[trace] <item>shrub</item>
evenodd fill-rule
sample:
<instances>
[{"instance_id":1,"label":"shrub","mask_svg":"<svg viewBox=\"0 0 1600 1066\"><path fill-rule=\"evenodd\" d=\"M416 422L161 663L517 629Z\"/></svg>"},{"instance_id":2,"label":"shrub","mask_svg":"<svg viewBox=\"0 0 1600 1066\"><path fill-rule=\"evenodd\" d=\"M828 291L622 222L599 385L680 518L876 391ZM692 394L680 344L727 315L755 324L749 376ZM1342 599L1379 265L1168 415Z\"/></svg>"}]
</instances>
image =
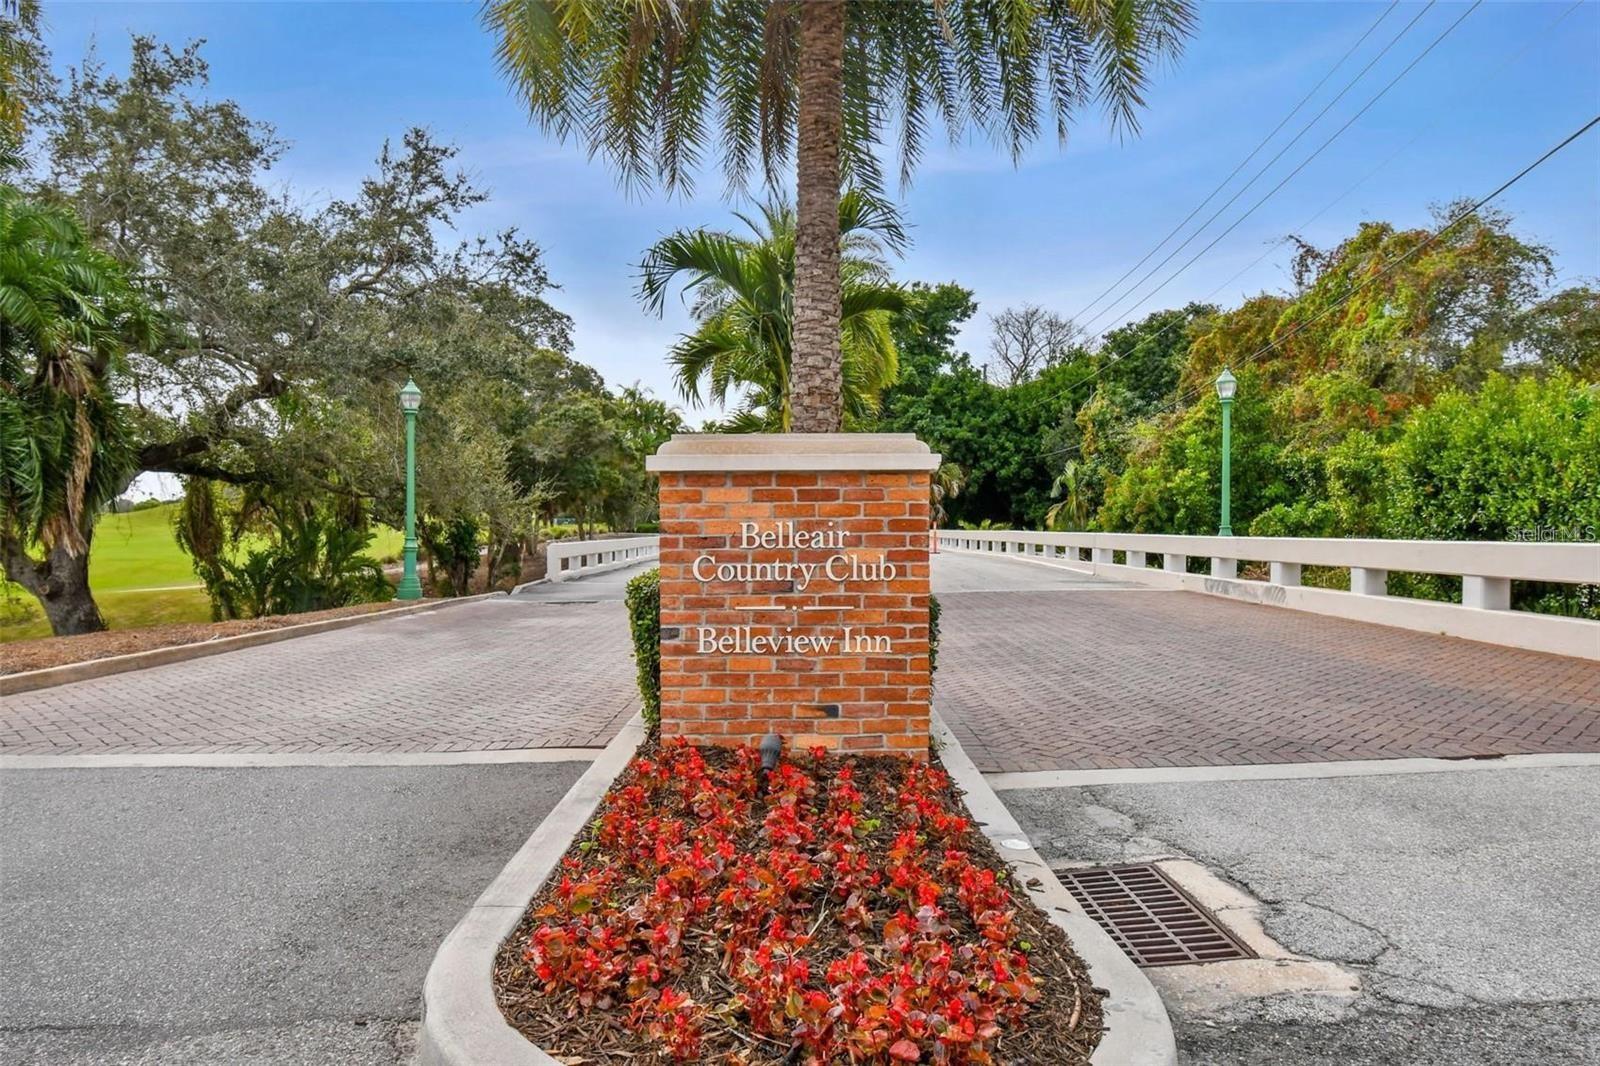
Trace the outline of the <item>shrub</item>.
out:
<instances>
[{"instance_id":1,"label":"shrub","mask_svg":"<svg viewBox=\"0 0 1600 1066\"><path fill-rule=\"evenodd\" d=\"M174 535L206 587L215 620L301 613L392 599L395 591L377 561L364 552L373 538L365 511L353 500L312 500L281 494L256 495L243 501L224 499L211 481L190 479L175 519ZM240 547L248 534L261 546Z\"/></svg>"},{"instance_id":2,"label":"shrub","mask_svg":"<svg viewBox=\"0 0 1600 1066\"><path fill-rule=\"evenodd\" d=\"M539 528L538 535L545 540L553 541L569 539L575 539L578 535L578 527L573 524L558 523L544 526Z\"/></svg>"},{"instance_id":3,"label":"shrub","mask_svg":"<svg viewBox=\"0 0 1600 1066\"><path fill-rule=\"evenodd\" d=\"M1392 487L1386 500L1388 537L1423 539L1512 540L1552 536L1558 540L1592 540L1600 526L1600 496L1594 489L1600 478L1600 404L1591 386L1562 372L1547 377L1491 375L1478 393L1448 392L1412 417L1391 449ZM1513 587L1514 608L1600 618L1600 589L1517 582ZM1460 602L1459 581L1426 575L1397 575L1391 594Z\"/></svg>"},{"instance_id":4,"label":"shrub","mask_svg":"<svg viewBox=\"0 0 1600 1066\"><path fill-rule=\"evenodd\" d=\"M21 625L41 616L42 612L35 602L23 598L16 593L19 587L0 580L0 625Z\"/></svg>"},{"instance_id":5,"label":"shrub","mask_svg":"<svg viewBox=\"0 0 1600 1066\"><path fill-rule=\"evenodd\" d=\"M929 659L930 675L935 671L940 634L940 628L941 606L936 596L929 595Z\"/></svg>"},{"instance_id":6,"label":"shrub","mask_svg":"<svg viewBox=\"0 0 1600 1066\"><path fill-rule=\"evenodd\" d=\"M523 925L500 953L501 1004L511 998L537 1008L507 1012L508 1019L533 1038L582 1052L595 1023L562 1024L582 1012L601 1012L607 1029L637 1034L622 1047L649 1062L775 1062L771 1051L752 1057L739 1048L757 1036L789 1063L914 1062L967 1066L995 1063L1002 1040L1027 1041L1029 1024L1049 1028L1055 1054L1040 1058L1038 1040L1010 1061L1087 1062L1083 1047L1071 1046L1098 1005L1069 973L1066 943L1028 903L966 816L944 770L901 759L842 759L822 751L791 752L766 776L755 749L698 750L677 739L641 755L603 800L586 836L531 905ZM1084 1009L1061 1029L1069 996Z\"/></svg>"},{"instance_id":7,"label":"shrub","mask_svg":"<svg viewBox=\"0 0 1600 1066\"><path fill-rule=\"evenodd\" d=\"M643 717L652 730L658 726L660 715L660 602L659 569L651 569L630 580L626 588L625 601L629 617Z\"/></svg>"},{"instance_id":8,"label":"shrub","mask_svg":"<svg viewBox=\"0 0 1600 1066\"><path fill-rule=\"evenodd\" d=\"M546 540L593 539L602 534L612 532L611 527L604 523L590 523L585 527L581 527L575 522L559 522L539 527L537 531L539 537Z\"/></svg>"}]
</instances>

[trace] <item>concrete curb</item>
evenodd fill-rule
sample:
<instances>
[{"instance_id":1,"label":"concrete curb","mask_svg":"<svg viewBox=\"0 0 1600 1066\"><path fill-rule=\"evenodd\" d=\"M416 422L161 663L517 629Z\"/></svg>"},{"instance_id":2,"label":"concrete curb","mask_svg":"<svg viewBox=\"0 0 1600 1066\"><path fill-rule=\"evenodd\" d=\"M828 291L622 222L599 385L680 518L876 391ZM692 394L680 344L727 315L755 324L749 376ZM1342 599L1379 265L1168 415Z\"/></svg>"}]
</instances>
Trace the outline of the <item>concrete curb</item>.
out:
<instances>
[{"instance_id":1,"label":"concrete curb","mask_svg":"<svg viewBox=\"0 0 1600 1066\"><path fill-rule=\"evenodd\" d=\"M646 734L641 715L635 714L564 796L445 939L430 966L424 983L421 1028L413 1063L422 1066L559 1066L554 1060L506 1022L495 999L492 975L494 955L522 918L532 897L555 869L577 835L585 828L610 786L632 758Z\"/></svg>"},{"instance_id":2,"label":"concrete curb","mask_svg":"<svg viewBox=\"0 0 1600 1066\"><path fill-rule=\"evenodd\" d=\"M941 763L965 794L965 803L984 834L1007 861L1033 901L1070 936L1077 953L1086 962L1095 985L1108 991L1104 1004L1106 1031L1091 1060L1098 1066L1176 1066L1176 1042L1166 1009L1150 980L1082 910L1041 857L1028 843L1024 832L971 761L948 726L935 711L932 724Z\"/></svg>"},{"instance_id":3,"label":"concrete curb","mask_svg":"<svg viewBox=\"0 0 1600 1066\"><path fill-rule=\"evenodd\" d=\"M530 764L565 762L591 762L601 753L599 748L564 747L448 752L232 752L196 753L140 752L80 755L0 755L0 771L47 769L54 770L143 769L180 768L196 769L287 768L329 767L340 768Z\"/></svg>"},{"instance_id":4,"label":"concrete curb","mask_svg":"<svg viewBox=\"0 0 1600 1066\"><path fill-rule=\"evenodd\" d=\"M1600 766L1600 753L1545 753L1459 758L1401 758L1381 760L1352 760L1278 764L1209 765L1203 766L1012 772L985 774L985 781L996 791L1091 787L1113 785L1221 783L1247 781L1311 780L1449 773L1476 773L1528 769Z\"/></svg>"},{"instance_id":5,"label":"concrete curb","mask_svg":"<svg viewBox=\"0 0 1600 1066\"><path fill-rule=\"evenodd\" d=\"M526 907L590 819L608 789L633 756L644 735L642 719L636 714L575 784L448 935L433 960L424 983L421 1027L414 1066L560 1066L555 1060L507 1024L495 1000L492 977L493 957L526 913ZM986 835L1007 859L1031 897L1071 938L1097 986L1110 991L1104 1005L1107 1030L1091 1060L1098 1066L1176 1066L1176 1047L1168 1015L1150 981L1081 910L1033 848L1007 846L1026 839L1012 816L992 791L937 714L933 722L940 744L939 759L965 793L967 807Z\"/></svg>"},{"instance_id":6,"label":"concrete curb","mask_svg":"<svg viewBox=\"0 0 1600 1066\"><path fill-rule=\"evenodd\" d=\"M506 595L500 591L467 597L426 601L414 605L340 618L328 619L145 651L0 676L0 696L17 694L157 666L187 661L231 651L372 622L397 618Z\"/></svg>"}]
</instances>

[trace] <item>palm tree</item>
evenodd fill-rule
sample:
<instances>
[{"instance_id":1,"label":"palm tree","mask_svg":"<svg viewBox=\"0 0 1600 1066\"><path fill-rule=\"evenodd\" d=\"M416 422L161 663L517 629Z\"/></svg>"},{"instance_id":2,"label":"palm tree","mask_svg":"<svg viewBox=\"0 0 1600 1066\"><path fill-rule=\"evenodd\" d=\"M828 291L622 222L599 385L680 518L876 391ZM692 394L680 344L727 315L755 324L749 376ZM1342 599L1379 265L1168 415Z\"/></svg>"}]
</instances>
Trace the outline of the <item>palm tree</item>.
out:
<instances>
[{"instance_id":1,"label":"palm tree","mask_svg":"<svg viewBox=\"0 0 1600 1066\"><path fill-rule=\"evenodd\" d=\"M105 628L88 586L88 556L95 520L125 484L134 467L126 413L106 384L130 345L149 342L154 333L153 319L116 262L92 248L78 219L68 211L32 204L11 186L0 186L0 556L7 577L38 597L57 636Z\"/></svg>"},{"instance_id":2,"label":"palm tree","mask_svg":"<svg viewBox=\"0 0 1600 1066\"><path fill-rule=\"evenodd\" d=\"M953 462L947 461L942 463L932 476L930 494L930 515L932 524L936 529L944 524L948 516L945 505L947 501L958 496L965 486L965 473L959 465Z\"/></svg>"},{"instance_id":3,"label":"palm tree","mask_svg":"<svg viewBox=\"0 0 1600 1066\"><path fill-rule=\"evenodd\" d=\"M701 229L672 233L650 249L641 268L640 299L658 314L675 279L686 277L684 292L693 294L698 330L681 338L669 355L682 396L697 405L707 398L726 405L731 391L742 393L742 403L727 425L736 431L789 431L795 427L793 321L795 310L796 212L785 204L767 204L757 218L737 215L750 231L749 237ZM899 363L889 326L892 314L905 308L904 293L890 282L883 251L903 248L904 235L892 211L875 198L851 190L838 200L838 229L841 234L841 388L844 417L850 425L875 413L880 392L895 380Z\"/></svg>"},{"instance_id":4,"label":"palm tree","mask_svg":"<svg viewBox=\"0 0 1600 1066\"><path fill-rule=\"evenodd\" d=\"M758 165L769 188L781 187L793 151L798 197L793 341L793 428L810 432L836 431L842 425L841 262L835 211L843 179L872 192L882 188L881 168L874 150L887 129L898 134L901 182L909 181L933 123L943 124L954 142L971 125L988 133L1016 158L1048 121L1063 140L1073 113L1098 102L1120 131L1134 131L1149 67L1179 52L1195 21L1192 0L1091 3L1057 0L963 3L946 0L551 0L487 0L483 19L496 37L499 64L543 128L607 158L632 185L658 181L670 190L686 190L709 145L719 148L730 189L741 189Z\"/></svg>"},{"instance_id":5,"label":"palm tree","mask_svg":"<svg viewBox=\"0 0 1600 1066\"><path fill-rule=\"evenodd\" d=\"M1061 528L1063 523L1068 530L1083 531L1089 522L1090 501L1089 492L1078 461L1069 460L1052 485L1051 496L1060 500L1046 512L1045 521L1047 528L1054 529Z\"/></svg>"}]
</instances>

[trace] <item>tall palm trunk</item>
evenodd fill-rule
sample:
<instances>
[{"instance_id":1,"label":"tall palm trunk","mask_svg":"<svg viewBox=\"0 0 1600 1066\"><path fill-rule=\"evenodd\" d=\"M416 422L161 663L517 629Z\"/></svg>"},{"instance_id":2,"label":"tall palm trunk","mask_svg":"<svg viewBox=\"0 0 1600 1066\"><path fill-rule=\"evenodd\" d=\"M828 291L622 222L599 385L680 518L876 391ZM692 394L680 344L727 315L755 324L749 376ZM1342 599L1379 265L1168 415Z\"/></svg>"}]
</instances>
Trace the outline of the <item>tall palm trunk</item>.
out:
<instances>
[{"instance_id":1,"label":"tall palm trunk","mask_svg":"<svg viewBox=\"0 0 1600 1066\"><path fill-rule=\"evenodd\" d=\"M799 432L837 432L842 426L842 383L839 208L845 8L844 0L804 0L800 5L798 72L797 199L796 256L791 381L792 430Z\"/></svg>"}]
</instances>

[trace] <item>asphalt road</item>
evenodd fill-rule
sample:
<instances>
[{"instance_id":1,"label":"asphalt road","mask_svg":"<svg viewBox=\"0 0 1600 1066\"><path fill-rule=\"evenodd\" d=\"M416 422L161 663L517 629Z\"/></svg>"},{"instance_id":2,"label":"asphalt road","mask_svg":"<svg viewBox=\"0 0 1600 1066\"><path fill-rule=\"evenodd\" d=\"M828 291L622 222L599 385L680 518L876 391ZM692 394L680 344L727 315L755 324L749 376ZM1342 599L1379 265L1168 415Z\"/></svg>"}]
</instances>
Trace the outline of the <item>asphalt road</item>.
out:
<instances>
[{"instance_id":1,"label":"asphalt road","mask_svg":"<svg viewBox=\"0 0 1600 1066\"><path fill-rule=\"evenodd\" d=\"M1600 1062L1600 927L1595 919L1596 885L1600 883L1600 768L1482 770L1447 774L1304 780L1132 785L1010 791L1002 794L1047 860L1136 861L1164 857L1190 857L1265 903L1266 932L1297 954L1336 962L1359 976L1362 992L1347 1005L1309 996L1270 996L1206 1013L1173 1009L1184 1062L1212 1066L1297 1066L1301 1064L1590 1064Z\"/></svg>"},{"instance_id":2,"label":"asphalt road","mask_svg":"<svg viewBox=\"0 0 1600 1066\"><path fill-rule=\"evenodd\" d=\"M424 973L440 940L585 767L580 763L463 766L246 769L7 770L0 780L0 1062L39 1064L239 1064L243 1066L404 1062L410 1055Z\"/></svg>"}]
</instances>

